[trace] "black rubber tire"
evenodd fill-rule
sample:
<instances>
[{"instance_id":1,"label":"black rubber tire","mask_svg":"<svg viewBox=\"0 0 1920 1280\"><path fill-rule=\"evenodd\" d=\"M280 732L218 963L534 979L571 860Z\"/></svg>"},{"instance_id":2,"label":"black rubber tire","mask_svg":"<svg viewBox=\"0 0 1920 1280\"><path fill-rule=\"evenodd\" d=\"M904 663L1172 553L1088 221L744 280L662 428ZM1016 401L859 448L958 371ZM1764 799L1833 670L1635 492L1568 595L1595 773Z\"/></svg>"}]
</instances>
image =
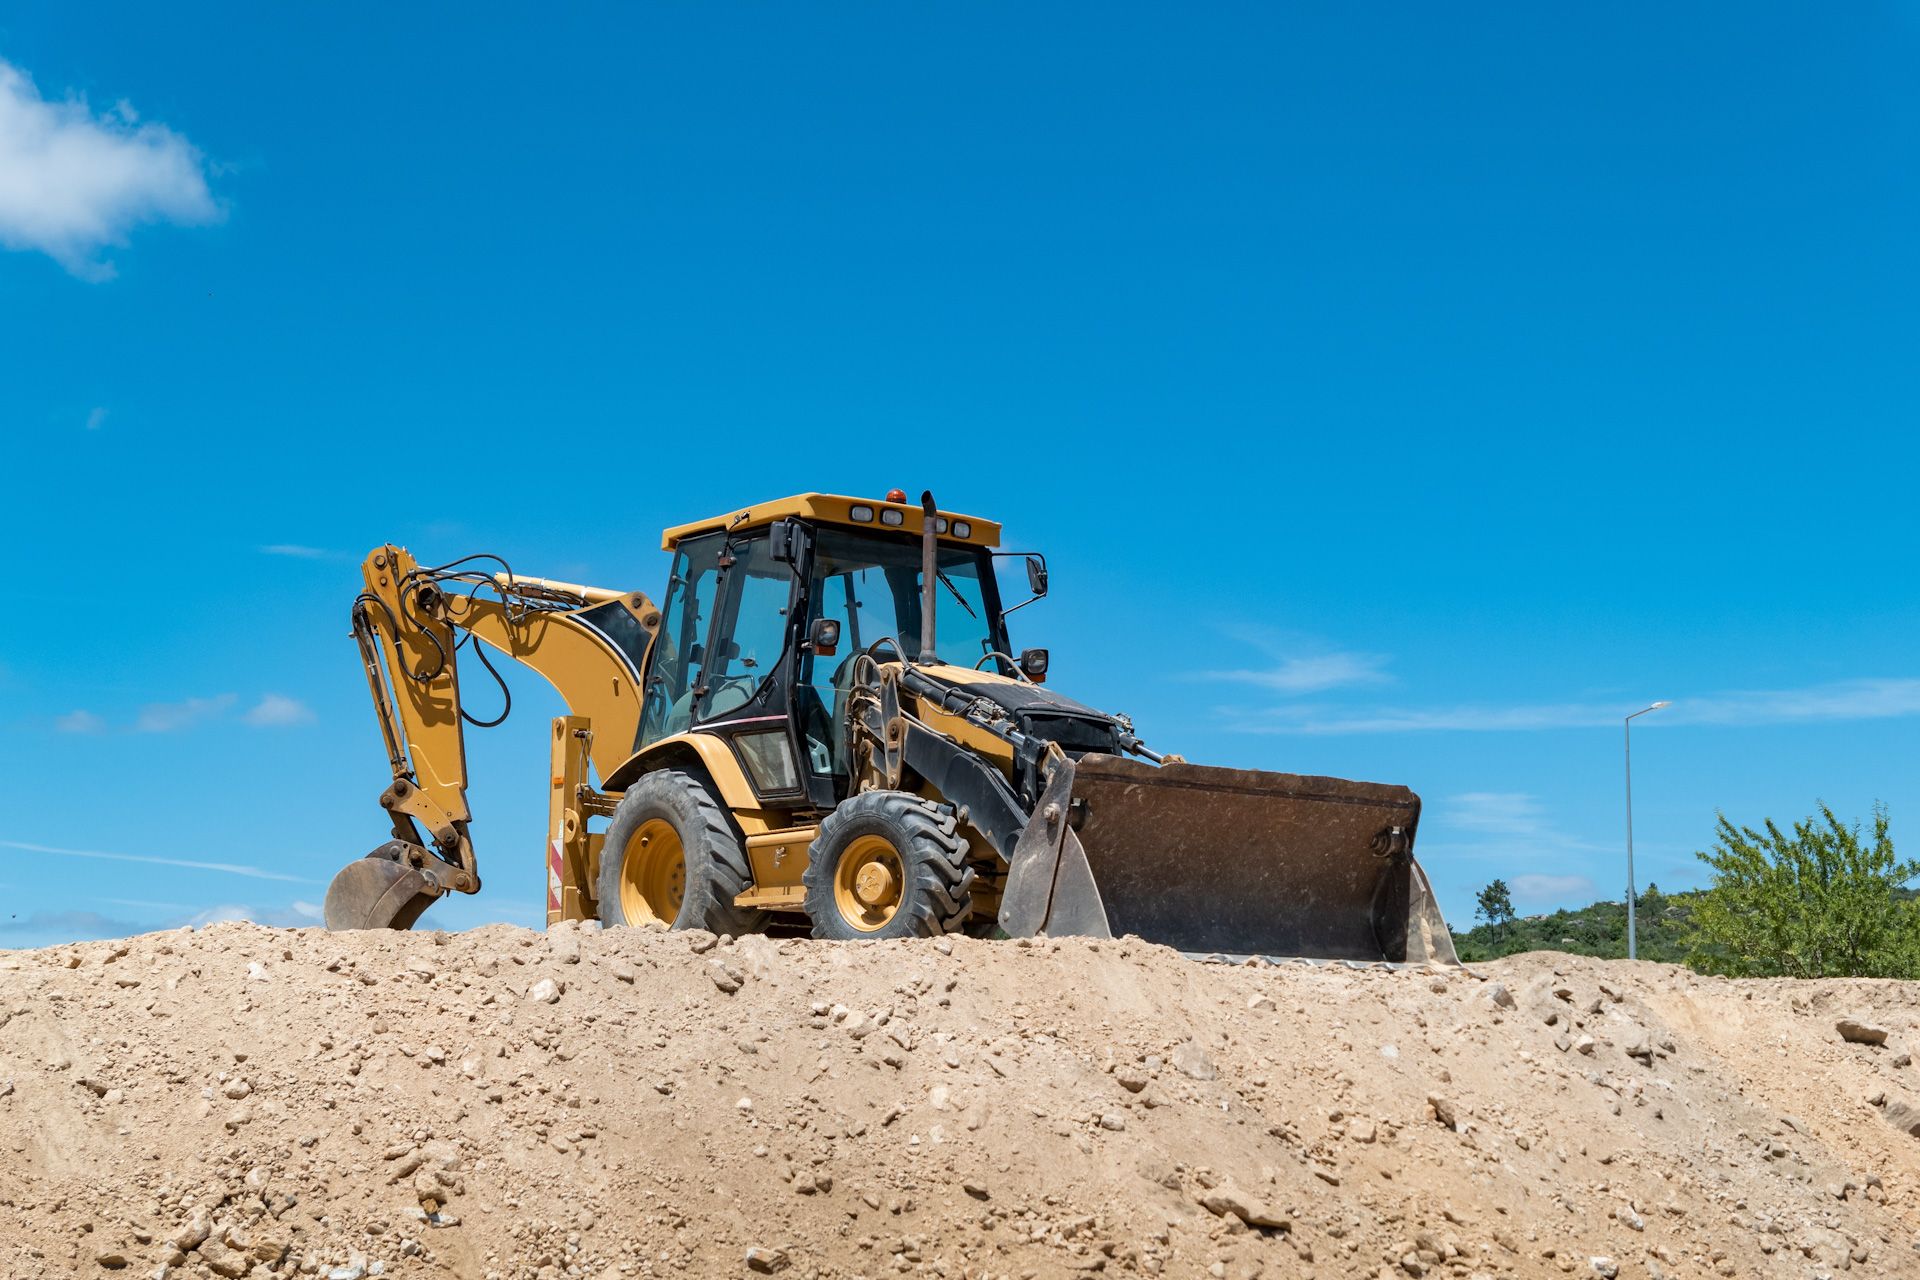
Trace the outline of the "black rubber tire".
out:
<instances>
[{"instance_id":1,"label":"black rubber tire","mask_svg":"<svg viewBox=\"0 0 1920 1280\"><path fill-rule=\"evenodd\" d=\"M809 864L804 874L805 906L816 939L849 941L933 936L962 930L971 915L974 872L967 862L968 844L958 833L954 809L903 791L867 791L848 799L826 817L809 849ZM899 907L885 924L875 930L863 930L844 918L836 902L835 877L842 855L862 836L884 837L900 860L903 880Z\"/></svg>"},{"instance_id":2,"label":"black rubber tire","mask_svg":"<svg viewBox=\"0 0 1920 1280\"><path fill-rule=\"evenodd\" d=\"M662 818L680 839L685 868L685 887L680 909L669 927L677 929L701 929L732 936L763 932L769 915L764 911L734 906L734 897L752 886L750 868L744 848L728 816L701 780L678 770L663 769L644 775L623 794L606 833L596 887L600 920L609 927L648 923L627 920L621 902L622 863L630 840L645 822Z\"/></svg>"}]
</instances>

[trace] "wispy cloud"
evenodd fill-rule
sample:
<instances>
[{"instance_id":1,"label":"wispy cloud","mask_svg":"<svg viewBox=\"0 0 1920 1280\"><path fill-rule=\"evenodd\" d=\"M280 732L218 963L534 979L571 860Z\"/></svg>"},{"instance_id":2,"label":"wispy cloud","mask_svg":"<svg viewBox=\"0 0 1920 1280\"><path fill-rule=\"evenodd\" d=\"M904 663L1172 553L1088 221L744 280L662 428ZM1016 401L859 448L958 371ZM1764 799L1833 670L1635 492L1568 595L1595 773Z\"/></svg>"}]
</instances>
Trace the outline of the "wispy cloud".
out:
<instances>
[{"instance_id":1,"label":"wispy cloud","mask_svg":"<svg viewBox=\"0 0 1920 1280\"><path fill-rule=\"evenodd\" d=\"M1387 683L1390 679L1383 669L1387 661L1386 656L1351 652L1334 652L1314 655L1282 657L1271 667L1218 670L1196 673L1199 679L1244 683L1287 694L1317 693L1341 687Z\"/></svg>"},{"instance_id":2,"label":"wispy cloud","mask_svg":"<svg viewBox=\"0 0 1920 1280\"><path fill-rule=\"evenodd\" d=\"M1316 693L1344 687L1390 683L1391 678L1384 669L1389 659L1384 655L1337 649L1318 637L1250 624L1234 624L1224 628L1226 636L1264 656L1267 661L1245 666L1191 672L1190 679L1246 684L1288 695Z\"/></svg>"},{"instance_id":3,"label":"wispy cloud","mask_svg":"<svg viewBox=\"0 0 1920 1280\"><path fill-rule=\"evenodd\" d=\"M1290 704L1261 709L1229 708L1225 713L1229 728L1243 732L1308 735L1433 732L1507 732L1619 726L1623 716L1646 703L1625 700L1617 702L1566 702L1511 705L1461 705L1437 708L1382 708L1354 711L1317 705ZM1743 690L1674 699L1673 706L1641 724L1748 726L1895 718L1920 714L1920 678L1876 678L1831 682L1797 689Z\"/></svg>"},{"instance_id":4,"label":"wispy cloud","mask_svg":"<svg viewBox=\"0 0 1920 1280\"><path fill-rule=\"evenodd\" d=\"M1537 797L1524 793L1492 792L1470 792L1451 797L1442 802L1435 817L1448 828L1506 836L1531 837L1540 835L1546 829L1546 818Z\"/></svg>"},{"instance_id":5,"label":"wispy cloud","mask_svg":"<svg viewBox=\"0 0 1920 1280\"><path fill-rule=\"evenodd\" d=\"M104 407L95 407L88 414L85 424L87 430L91 431L98 430L104 423L108 416L108 410Z\"/></svg>"},{"instance_id":6,"label":"wispy cloud","mask_svg":"<svg viewBox=\"0 0 1920 1280\"><path fill-rule=\"evenodd\" d=\"M314 713L306 704L294 698L275 693L267 693L242 716L243 722L256 727L286 727L309 723L315 719Z\"/></svg>"},{"instance_id":7,"label":"wispy cloud","mask_svg":"<svg viewBox=\"0 0 1920 1280\"><path fill-rule=\"evenodd\" d=\"M147 926L108 917L94 911L76 911L34 912L20 918L8 917L0 920L0 948L24 948L44 946L67 942L122 937L144 931Z\"/></svg>"},{"instance_id":8,"label":"wispy cloud","mask_svg":"<svg viewBox=\"0 0 1920 1280\"><path fill-rule=\"evenodd\" d=\"M265 544L259 547L260 553L280 557L315 560L329 560L342 558L339 553L325 549L298 544L282 544Z\"/></svg>"},{"instance_id":9,"label":"wispy cloud","mask_svg":"<svg viewBox=\"0 0 1920 1280\"><path fill-rule=\"evenodd\" d=\"M285 906L271 907L243 904L222 904L197 912L185 922L195 928L217 923L243 921L278 927L302 927L319 923L323 917L320 907L310 902L296 901Z\"/></svg>"},{"instance_id":10,"label":"wispy cloud","mask_svg":"<svg viewBox=\"0 0 1920 1280\"><path fill-rule=\"evenodd\" d=\"M84 709L75 709L56 718L53 724L56 730L63 733L84 734L92 734L104 731L107 727L104 719L95 713Z\"/></svg>"},{"instance_id":11,"label":"wispy cloud","mask_svg":"<svg viewBox=\"0 0 1920 1280\"><path fill-rule=\"evenodd\" d=\"M73 858L106 860L226 873L250 878L296 884L315 884L312 880L250 865L102 851L71 849L10 840L0 840L0 847L20 852Z\"/></svg>"},{"instance_id":12,"label":"wispy cloud","mask_svg":"<svg viewBox=\"0 0 1920 1280\"><path fill-rule=\"evenodd\" d=\"M1508 882L1511 895L1516 903L1532 906L1558 906L1569 903L1585 904L1594 900L1597 892L1594 882L1586 876L1527 873L1511 877Z\"/></svg>"},{"instance_id":13,"label":"wispy cloud","mask_svg":"<svg viewBox=\"0 0 1920 1280\"><path fill-rule=\"evenodd\" d=\"M221 213L208 188L204 157L187 139L161 124L142 121L124 100L97 116L83 99L46 99L21 69L0 60L0 243L11 249L45 252L77 277L94 282L112 278L115 269L99 255L105 247L124 245L128 231L142 223L204 224L218 219Z\"/></svg>"},{"instance_id":14,"label":"wispy cloud","mask_svg":"<svg viewBox=\"0 0 1920 1280\"><path fill-rule=\"evenodd\" d=\"M161 733L178 731L223 713L235 703L236 695L228 692L211 697L186 699L170 703L153 703L143 707L133 727L136 732Z\"/></svg>"}]
</instances>

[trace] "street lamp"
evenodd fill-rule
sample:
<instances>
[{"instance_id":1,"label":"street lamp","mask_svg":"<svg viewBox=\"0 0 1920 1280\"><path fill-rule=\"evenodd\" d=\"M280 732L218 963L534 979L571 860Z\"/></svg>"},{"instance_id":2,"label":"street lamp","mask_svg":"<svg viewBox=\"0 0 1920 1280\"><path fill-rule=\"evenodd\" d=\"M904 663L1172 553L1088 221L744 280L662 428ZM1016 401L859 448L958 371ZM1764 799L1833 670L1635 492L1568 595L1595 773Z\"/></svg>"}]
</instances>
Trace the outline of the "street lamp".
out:
<instances>
[{"instance_id":1,"label":"street lamp","mask_svg":"<svg viewBox=\"0 0 1920 1280\"><path fill-rule=\"evenodd\" d=\"M1636 911L1635 906L1636 892L1633 865L1633 828L1631 810L1631 721L1639 716L1670 706L1670 700L1660 700L1625 717L1623 726L1625 737L1626 814L1627 828L1627 959L1637 959Z\"/></svg>"}]
</instances>

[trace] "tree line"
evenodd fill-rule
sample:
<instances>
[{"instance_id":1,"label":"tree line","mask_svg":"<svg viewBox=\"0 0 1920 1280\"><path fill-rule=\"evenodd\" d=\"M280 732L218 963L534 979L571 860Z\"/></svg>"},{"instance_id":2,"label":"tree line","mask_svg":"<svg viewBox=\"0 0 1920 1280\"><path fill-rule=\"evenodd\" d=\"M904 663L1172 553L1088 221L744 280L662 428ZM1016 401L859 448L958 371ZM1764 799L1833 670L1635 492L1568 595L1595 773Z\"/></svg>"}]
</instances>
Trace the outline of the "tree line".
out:
<instances>
[{"instance_id":1,"label":"tree line","mask_svg":"<svg viewBox=\"0 0 1920 1280\"><path fill-rule=\"evenodd\" d=\"M1713 848L1696 854L1710 874L1706 888L1666 896L1652 883L1635 901L1638 953L1642 959L1686 964L1702 972L1751 977L1920 977L1920 903L1908 885L1920 875L1920 862L1897 856L1885 807L1875 806L1870 831L1843 822L1826 805L1785 831L1770 818L1759 828L1739 826L1720 814ZM1613 957L1625 955L1626 911L1624 902L1602 902L1583 909L1522 918L1516 914L1508 884L1497 878L1477 893L1475 916L1481 923L1456 939L1462 960L1481 960L1528 950L1547 949Z\"/></svg>"}]
</instances>

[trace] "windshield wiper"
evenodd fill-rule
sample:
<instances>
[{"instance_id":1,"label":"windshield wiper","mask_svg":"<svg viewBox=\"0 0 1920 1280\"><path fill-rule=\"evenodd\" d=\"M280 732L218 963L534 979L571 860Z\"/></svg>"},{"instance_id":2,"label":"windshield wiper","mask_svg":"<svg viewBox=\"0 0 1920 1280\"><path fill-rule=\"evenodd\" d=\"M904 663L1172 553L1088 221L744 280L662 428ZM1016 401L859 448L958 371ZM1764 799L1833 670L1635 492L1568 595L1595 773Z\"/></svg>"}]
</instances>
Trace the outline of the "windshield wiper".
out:
<instances>
[{"instance_id":1,"label":"windshield wiper","mask_svg":"<svg viewBox=\"0 0 1920 1280\"><path fill-rule=\"evenodd\" d=\"M941 583L945 585L954 598L971 617L978 618L977 614L943 571L936 570L936 576Z\"/></svg>"}]
</instances>

